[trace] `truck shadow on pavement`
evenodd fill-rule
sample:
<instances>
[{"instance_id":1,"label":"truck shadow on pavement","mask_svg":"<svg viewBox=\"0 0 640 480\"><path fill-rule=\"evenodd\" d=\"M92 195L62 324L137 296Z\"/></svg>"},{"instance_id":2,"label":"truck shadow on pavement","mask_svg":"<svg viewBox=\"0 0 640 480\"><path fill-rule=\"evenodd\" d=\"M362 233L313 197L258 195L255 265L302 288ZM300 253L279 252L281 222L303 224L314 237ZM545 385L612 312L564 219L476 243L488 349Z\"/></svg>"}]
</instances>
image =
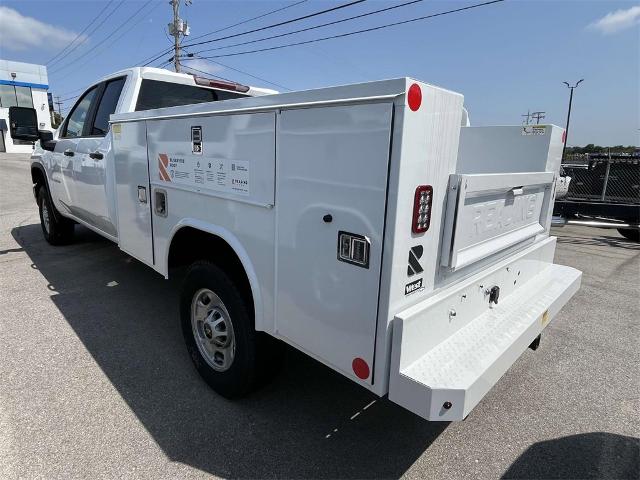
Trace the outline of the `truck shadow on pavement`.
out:
<instances>
[{"instance_id":1,"label":"truck shadow on pavement","mask_svg":"<svg viewBox=\"0 0 640 480\"><path fill-rule=\"evenodd\" d=\"M501 478L505 479L577 479L600 478L636 479L640 470L640 441L636 438L602 432L594 432L583 434L573 435L547 441L536 443L527 449L510 467Z\"/></svg>"},{"instance_id":2,"label":"truck shadow on pavement","mask_svg":"<svg viewBox=\"0 0 640 480\"><path fill-rule=\"evenodd\" d=\"M272 383L247 398L234 402L221 398L206 386L192 366L183 343L178 317L179 281L167 281L147 267L123 253L113 244L82 227L76 227L76 243L62 247L50 247L43 239L39 224L15 227L11 234L32 259L32 268L40 270L54 293L52 300L105 374L156 442L170 459L222 477L245 478L285 477L290 478L398 478L415 462L446 427L448 423L428 423L386 400L379 398L335 372L289 347L282 370Z\"/></svg>"}]
</instances>

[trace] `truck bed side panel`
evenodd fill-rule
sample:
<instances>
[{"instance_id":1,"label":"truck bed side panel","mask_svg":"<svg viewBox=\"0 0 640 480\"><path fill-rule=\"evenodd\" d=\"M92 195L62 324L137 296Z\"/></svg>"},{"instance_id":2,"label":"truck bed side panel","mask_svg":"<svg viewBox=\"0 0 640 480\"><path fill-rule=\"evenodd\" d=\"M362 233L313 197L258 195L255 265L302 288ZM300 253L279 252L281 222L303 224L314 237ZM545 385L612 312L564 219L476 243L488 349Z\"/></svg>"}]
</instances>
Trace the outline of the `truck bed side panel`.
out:
<instances>
[{"instance_id":1,"label":"truck bed side panel","mask_svg":"<svg viewBox=\"0 0 640 480\"><path fill-rule=\"evenodd\" d=\"M166 191L167 216L153 214L154 247L158 272L168 273L167 261L172 238L180 228L190 227L209 232L225 240L234 250L243 264L252 287L256 316L256 329L273 332L274 252L274 231L275 113L225 115L148 121L148 152L153 202L157 191ZM194 127L200 130L201 149L194 147L192 137Z\"/></svg>"}]
</instances>

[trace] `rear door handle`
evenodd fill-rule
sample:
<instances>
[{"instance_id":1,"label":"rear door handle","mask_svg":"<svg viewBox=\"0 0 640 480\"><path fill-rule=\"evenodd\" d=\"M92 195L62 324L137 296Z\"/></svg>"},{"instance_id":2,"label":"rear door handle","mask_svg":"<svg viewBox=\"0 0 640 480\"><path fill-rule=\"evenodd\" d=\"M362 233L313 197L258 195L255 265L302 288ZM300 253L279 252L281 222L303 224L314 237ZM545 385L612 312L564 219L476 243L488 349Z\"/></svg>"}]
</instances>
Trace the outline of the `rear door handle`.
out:
<instances>
[{"instance_id":1,"label":"rear door handle","mask_svg":"<svg viewBox=\"0 0 640 480\"><path fill-rule=\"evenodd\" d=\"M67 149L62 153L66 156L74 156L74 151L70 149Z\"/></svg>"},{"instance_id":2,"label":"rear door handle","mask_svg":"<svg viewBox=\"0 0 640 480\"><path fill-rule=\"evenodd\" d=\"M93 152L89 154L89 156L90 158L98 160L102 160L103 158L103 154L99 152Z\"/></svg>"}]
</instances>

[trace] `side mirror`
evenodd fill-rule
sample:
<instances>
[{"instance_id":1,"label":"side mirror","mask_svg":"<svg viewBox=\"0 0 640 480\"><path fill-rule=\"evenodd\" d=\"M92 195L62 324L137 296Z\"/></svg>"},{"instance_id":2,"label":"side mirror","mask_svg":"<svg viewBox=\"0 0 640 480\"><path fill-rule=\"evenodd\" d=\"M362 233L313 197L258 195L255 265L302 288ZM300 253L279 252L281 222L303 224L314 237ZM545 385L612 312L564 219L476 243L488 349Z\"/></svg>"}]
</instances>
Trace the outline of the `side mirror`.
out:
<instances>
[{"instance_id":1,"label":"side mirror","mask_svg":"<svg viewBox=\"0 0 640 480\"><path fill-rule=\"evenodd\" d=\"M39 140L37 115L35 109L26 107L19 107L13 106L9 108L9 124L10 134L13 139L28 141L35 141Z\"/></svg>"}]
</instances>

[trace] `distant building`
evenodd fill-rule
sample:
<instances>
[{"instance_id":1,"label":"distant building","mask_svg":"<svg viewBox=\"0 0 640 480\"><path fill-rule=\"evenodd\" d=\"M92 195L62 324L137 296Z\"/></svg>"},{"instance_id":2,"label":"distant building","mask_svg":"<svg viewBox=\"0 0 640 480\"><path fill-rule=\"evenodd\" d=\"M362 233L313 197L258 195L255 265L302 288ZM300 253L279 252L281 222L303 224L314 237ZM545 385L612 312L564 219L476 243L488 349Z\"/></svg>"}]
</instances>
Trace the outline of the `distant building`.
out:
<instances>
[{"instance_id":1,"label":"distant building","mask_svg":"<svg viewBox=\"0 0 640 480\"><path fill-rule=\"evenodd\" d=\"M51 129L50 101L47 94L48 86L48 77L46 67L41 65L10 61L0 59L0 152L28 153L32 151L32 144L18 140L14 141L10 135L8 114L10 106L21 106L35 108L37 115L40 129Z\"/></svg>"}]
</instances>

